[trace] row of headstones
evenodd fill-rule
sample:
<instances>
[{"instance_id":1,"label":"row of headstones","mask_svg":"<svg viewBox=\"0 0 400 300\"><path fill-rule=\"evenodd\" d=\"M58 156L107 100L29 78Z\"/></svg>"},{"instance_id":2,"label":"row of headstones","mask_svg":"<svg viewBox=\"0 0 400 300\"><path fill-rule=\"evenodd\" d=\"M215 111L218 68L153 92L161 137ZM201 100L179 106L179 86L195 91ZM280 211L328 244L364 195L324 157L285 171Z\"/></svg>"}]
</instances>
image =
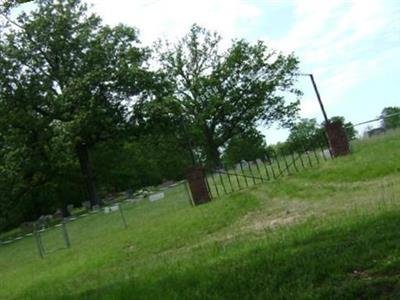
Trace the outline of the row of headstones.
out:
<instances>
[{"instance_id":1,"label":"row of headstones","mask_svg":"<svg viewBox=\"0 0 400 300\"><path fill-rule=\"evenodd\" d=\"M5 241L0 241L0 245L7 244L20 240L26 237L31 237L36 227L39 231L43 232L47 228L60 226L60 224L65 220L68 222L73 221L81 217L85 217L90 214L100 212L101 210L100 206L91 206L90 201L83 201L81 207L85 210L82 214L74 215L74 205L72 204L67 205L67 210L70 216L65 218L64 217L61 209L58 209L54 214L44 215L40 216L36 222L25 222L20 225L21 230L23 234ZM149 190L145 189L140 190L134 194L131 190L125 191L126 202L135 203L148 198L150 202L157 201L164 198L166 194L162 191L176 186L180 183L170 181L162 184L159 188L162 192L151 194ZM111 204L103 207L104 212L107 213L118 211L118 204Z\"/></svg>"},{"instance_id":2,"label":"row of headstones","mask_svg":"<svg viewBox=\"0 0 400 300\"><path fill-rule=\"evenodd\" d=\"M82 207L86 211L82 214L74 216L73 214L74 210L74 205L72 204L67 205L67 209L70 215L69 217L64 218L62 211L59 209L52 215L44 215L40 216L36 222L26 222L22 223L20 227L23 234L11 239L4 241L0 241L0 245L2 244L6 244L23 239L25 237L31 237L36 227L39 231L43 232L48 228L60 226L60 223L64 220L68 221L73 221L81 217L85 217L89 215L89 213L96 213L101 211L100 206L93 206L92 208L89 201L82 202ZM126 201L131 203L135 203L140 201L146 198L151 202L157 201L164 198L165 196L164 192L149 195L149 191L144 191L132 197L134 195L126 193ZM106 214L120 210L118 204L114 204L112 205L104 206L102 209Z\"/></svg>"}]
</instances>

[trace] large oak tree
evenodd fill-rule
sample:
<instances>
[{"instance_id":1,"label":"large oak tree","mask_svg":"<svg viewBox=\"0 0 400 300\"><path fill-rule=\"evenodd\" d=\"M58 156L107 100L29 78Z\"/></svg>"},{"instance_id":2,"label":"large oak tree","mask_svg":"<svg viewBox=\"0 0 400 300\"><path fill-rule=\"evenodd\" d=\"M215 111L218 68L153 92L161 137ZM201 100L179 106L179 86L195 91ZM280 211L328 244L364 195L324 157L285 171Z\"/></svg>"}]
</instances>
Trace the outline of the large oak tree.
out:
<instances>
[{"instance_id":1,"label":"large oak tree","mask_svg":"<svg viewBox=\"0 0 400 300\"><path fill-rule=\"evenodd\" d=\"M99 142L114 138L124 127L128 118L128 107L133 97L142 94L150 74L144 70L148 51L138 46L137 33L135 29L122 25L114 27L103 25L99 17L89 13L86 5L79 0L38 0L36 9L28 14L23 13L15 20L8 19L8 28L3 27L0 45L0 110L9 112L2 123L8 131L22 126L27 131L35 130L35 124L45 122L48 130L55 131L65 146L73 149L79 161L92 205L100 204L95 179L89 157L90 149Z\"/></svg>"},{"instance_id":2,"label":"large oak tree","mask_svg":"<svg viewBox=\"0 0 400 300\"><path fill-rule=\"evenodd\" d=\"M188 34L176 43L162 42L157 45L160 62L160 71L166 75L172 88L171 96L178 104L179 108L177 113L187 126L192 139L202 148L210 165L214 167L220 165L221 148L233 137L239 133L255 126L260 122L268 125L277 121L284 125L294 117L298 109L298 101L285 101L284 93L294 95L296 100L301 93L293 87L298 69L298 59L292 55L284 55L270 49L261 41L252 44L244 40L235 40L227 49L223 49L220 36L194 24Z\"/></svg>"}]
</instances>

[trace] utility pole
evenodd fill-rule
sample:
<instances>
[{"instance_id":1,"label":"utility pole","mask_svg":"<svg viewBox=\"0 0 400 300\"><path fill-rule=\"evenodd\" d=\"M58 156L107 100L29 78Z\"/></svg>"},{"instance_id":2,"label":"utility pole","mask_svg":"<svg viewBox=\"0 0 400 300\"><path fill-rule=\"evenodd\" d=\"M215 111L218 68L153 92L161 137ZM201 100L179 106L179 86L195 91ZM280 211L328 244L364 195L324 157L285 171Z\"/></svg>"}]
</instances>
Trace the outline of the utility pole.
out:
<instances>
[{"instance_id":1,"label":"utility pole","mask_svg":"<svg viewBox=\"0 0 400 300\"><path fill-rule=\"evenodd\" d=\"M341 122L330 122L328 118L322 101L315 81L313 75L314 74L297 74L304 76L309 76L310 78L315 92L323 115L325 122L325 136L329 145L329 150L332 156L334 157L342 155L346 155L350 153L349 142L346 135L345 131Z\"/></svg>"},{"instance_id":2,"label":"utility pole","mask_svg":"<svg viewBox=\"0 0 400 300\"><path fill-rule=\"evenodd\" d=\"M314 79L313 74L309 74L310 77L316 94L318 99L319 104L325 120L326 124L330 123L328 118L322 101L316 84Z\"/></svg>"},{"instance_id":3,"label":"utility pole","mask_svg":"<svg viewBox=\"0 0 400 300\"><path fill-rule=\"evenodd\" d=\"M307 74L300 73L297 75L305 76L309 76L311 80L313 87L317 97L321 110L324 117L324 119L327 125L329 123L329 119L328 118L322 101L316 84L313 74L309 73L311 74L305 73Z\"/></svg>"}]
</instances>

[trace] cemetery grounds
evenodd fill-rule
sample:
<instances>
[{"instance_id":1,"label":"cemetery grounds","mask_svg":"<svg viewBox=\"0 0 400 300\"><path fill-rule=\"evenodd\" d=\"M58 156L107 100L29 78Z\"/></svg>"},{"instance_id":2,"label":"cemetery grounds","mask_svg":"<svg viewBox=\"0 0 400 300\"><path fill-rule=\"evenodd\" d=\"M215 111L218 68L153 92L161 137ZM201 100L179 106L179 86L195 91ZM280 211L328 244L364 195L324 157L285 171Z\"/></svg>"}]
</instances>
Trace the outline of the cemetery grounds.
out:
<instances>
[{"instance_id":1,"label":"cemetery grounds","mask_svg":"<svg viewBox=\"0 0 400 300\"><path fill-rule=\"evenodd\" d=\"M320 165L286 177L258 184L213 200L210 204L192 207L183 183L165 191L165 198L152 202L122 203L127 229L117 212L94 214L67 224L71 247L65 250L59 227L42 233L43 243L47 251L43 260L39 257L33 237L0 247L0 299L243 299L400 299L400 131L394 131L384 135L353 142L351 156L329 160Z\"/></svg>"}]
</instances>

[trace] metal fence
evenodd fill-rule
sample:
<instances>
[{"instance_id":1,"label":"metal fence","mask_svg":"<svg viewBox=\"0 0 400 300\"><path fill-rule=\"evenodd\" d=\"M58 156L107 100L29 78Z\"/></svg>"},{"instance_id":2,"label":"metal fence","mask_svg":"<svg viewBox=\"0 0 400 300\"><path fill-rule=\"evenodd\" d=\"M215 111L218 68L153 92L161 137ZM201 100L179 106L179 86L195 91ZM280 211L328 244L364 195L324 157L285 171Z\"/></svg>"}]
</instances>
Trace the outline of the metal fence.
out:
<instances>
[{"instance_id":1,"label":"metal fence","mask_svg":"<svg viewBox=\"0 0 400 300\"><path fill-rule=\"evenodd\" d=\"M83 211L78 214L73 214L69 217L60 219L56 224L46 225L39 222L32 222L30 232L21 232L4 240L0 240L0 247L6 247L11 244L17 243L27 240L33 241L29 243L32 251L36 251L41 258L48 256L55 252L82 245L87 240L98 238L98 231L84 225L101 219L102 226L109 224L109 230L124 230L136 226L135 222L138 222L132 216L132 212L136 209L141 209L146 202L154 203L157 202L163 202L165 203L157 203L158 206L167 206L172 210L187 206L191 201L188 193L186 181L181 181L162 187L156 187L149 191L144 195L129 196L126 194L116 201L110 201L104 206L98 209ZM170 206L170 201L165 202L165 199L173 199L176 207Z\"/></svg>"},{"instance_id":2,"label":"metal fence","mask_svg":"<svg viewBox=\"0 0 400 300\"><path fill-rule=\"evenodd\" d=\"M218 198L224 195L247 188L251 186L270 181L297 173L310 168L316 167L332 157L326 144L316 144L301 151L285 153L273 151L265 157L252 161L247 161L243 160L235 165L230 167L223 167L209 172L206 176L206 181L211 198Z\"/></svg>"}]
</instances>

